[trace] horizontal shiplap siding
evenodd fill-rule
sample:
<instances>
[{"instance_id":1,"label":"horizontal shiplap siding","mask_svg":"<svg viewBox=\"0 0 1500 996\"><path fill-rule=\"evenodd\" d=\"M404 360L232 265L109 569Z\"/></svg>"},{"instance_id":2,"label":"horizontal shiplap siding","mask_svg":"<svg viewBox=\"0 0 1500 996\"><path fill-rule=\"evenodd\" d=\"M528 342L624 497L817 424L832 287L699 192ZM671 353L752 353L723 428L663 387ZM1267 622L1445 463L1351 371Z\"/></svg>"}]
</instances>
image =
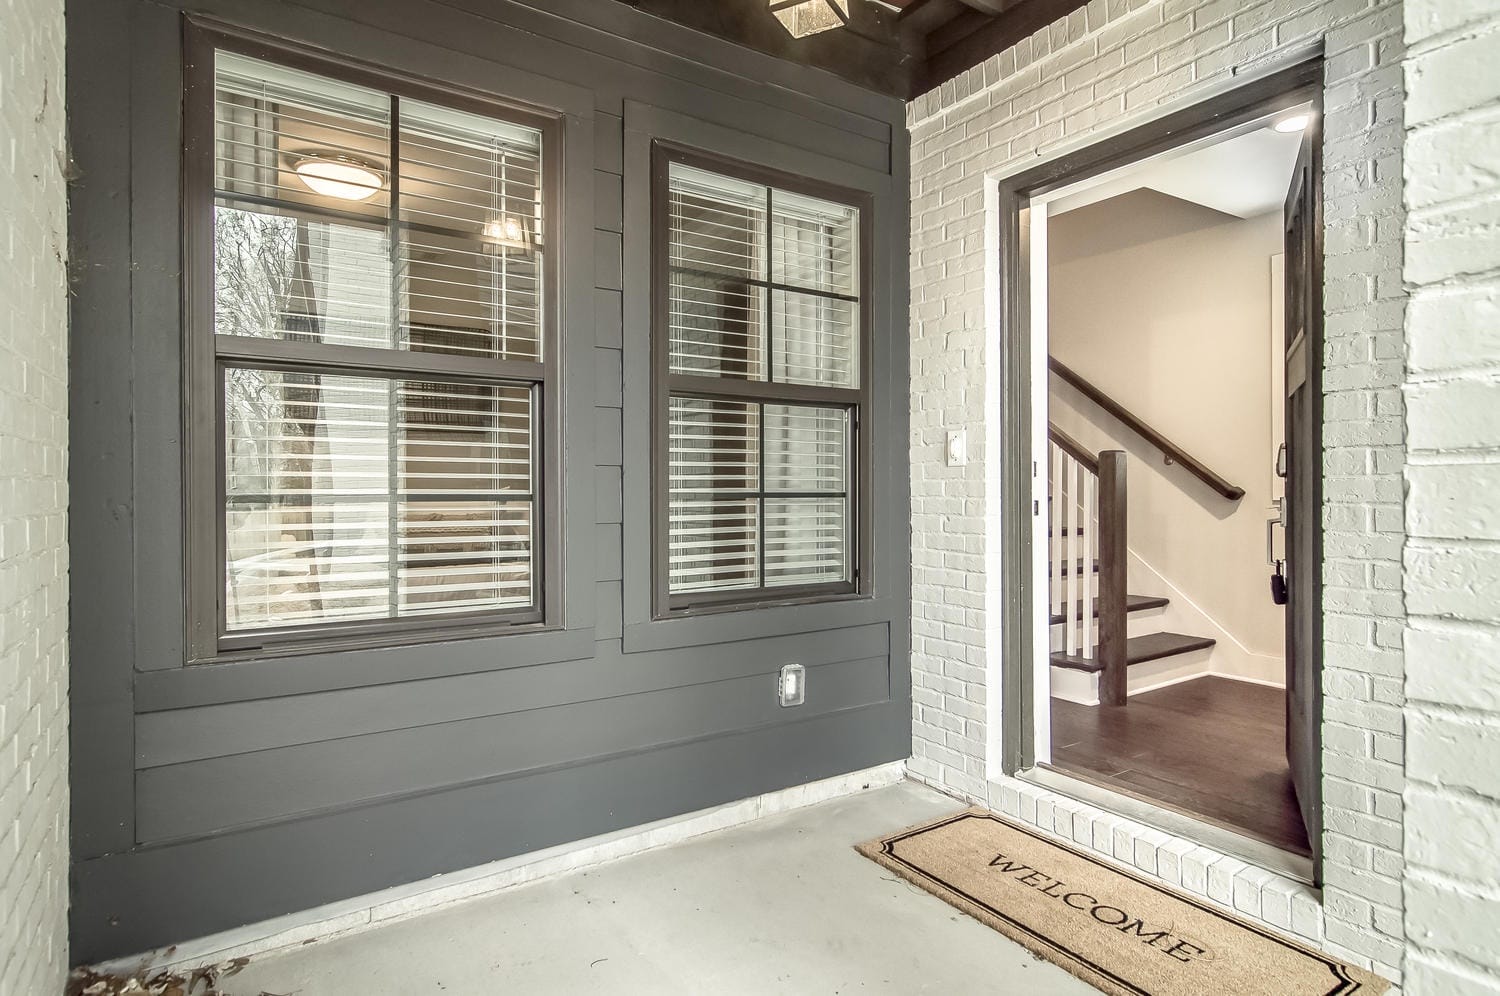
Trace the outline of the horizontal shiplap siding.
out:
<instances>
[{"instance_id":1,"label":"horizontal shiplap siding","mask_svg":"<svg viewBox=\"0 0 1500 996\"><path fill-rule=\"evenodd\" d=\"M148 769L138 776L139 832L145 841L188 837L221 829L561 765L766 725L779 718L773 673L695 684L652 692L351 737ZM798 713L803 720L830 712L884 702L888 696L887 657L810 667L808 700Z\"/></svg>"},{"instance_id":2,"label":"horizontal shiplap siding","mask_svg":"<svg viewBox=\"0 0 1500 996\"><path fill-rule=\"evenodd\" d=\"M619 4L450 1L353 9L332 0L245 7L209 0L209 12L312 39L336 26L341 50L400 70L412 51L426 55L416 74L482 78L502 92L510 69L558 80L559 91L593 91L592 229L578 239L587 267L565 271L563 336L571 396L587 395L588 452L564 455L565 487L585 514L566 520L566 543L589 547L592 629L182 668L176 570L181 541L170 532L178 500L171 432L144 435L152 425L176 425L162 397L122 383L123 362L82 372L102 402L87 409L88 452L134 453L134 466L91 461L76 527L89 542L74 564L99 600L135 590L135 600L94 606L75 646L91 696L74 717L84 755L74 777L85 806L75 846L74 961L124 954L375 889L900 758L910 743L905 668L905 539L891 545L878 609L829 621L690 639L668 650L627 648L626 599L649 580L627 564L623 544L650 524L626 521L630 471L647 459L626 444L629 358L649 348L648 329L625 321L626 287L624 192L649 178L625 175L624 103L633 99L847 165L860 175L904 173L902 106L818 75L815 79L725 45L686 37ZM119 339L122 315L136 314L134 337L163 369L178 362L176 278L151 274L158 293L132 301L128 261L177 236L168 201L153 215L138 188L134 214L113 214L121 194L85 185L74 204L91 258L107 261L82 282L74 335ZM82 170L95 177L174 178L178 154L170 83L135 88L92 87L69 94ZM97 67L79 80L131 75L130 65L169 63L181 36L177 11L138 0L100 0L94 19L74 18L75 58ZM786 710L776 703L776 670L793 660L809 667L808 703ZM875 444L878 465L894 467L906 440L904 423ZM904 338L905 285L889 291L891 326L876 333ZM905 521L905 481L875 497ZM901 397L880 401L905 412L904 346L891 378ZM91 142L92 124L130 121L111 142ZM904 245L905 203L880 229ZM138 417L141 438L111 436Z\"/></svg>"},{"instance_id":3,"label":"horizontal shiplap siding","mask_svg":"<svg viewBox=\"0 0 1500 996\"><path fill-rule=\"evenodd\" d=\"M594 658L435 679L146 713L137 722L137 767L144 769L430 725L639 696L690 685L712 685L762 677L769 682L782 664L793 659L810 667L854 660L884 660L888 653L887 627L883 624L720 645L707 657L700 647L624 656L611 641L602 641ZM563 713L554 717L565 725L573 720Z\"/></svg>"}]
</instances>

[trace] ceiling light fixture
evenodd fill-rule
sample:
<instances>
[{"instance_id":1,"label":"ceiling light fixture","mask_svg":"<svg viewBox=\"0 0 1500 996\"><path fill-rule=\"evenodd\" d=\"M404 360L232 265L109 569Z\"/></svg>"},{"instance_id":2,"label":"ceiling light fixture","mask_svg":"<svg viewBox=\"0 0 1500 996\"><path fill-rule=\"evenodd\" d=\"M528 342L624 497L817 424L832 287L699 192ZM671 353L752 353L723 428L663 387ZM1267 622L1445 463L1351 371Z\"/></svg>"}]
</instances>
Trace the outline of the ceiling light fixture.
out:
<instances>
[{"instance_id":1,"label":"ceiling light fixture","mask_svg":"<svg viewBox=\"0 0 1500 996\"><path fill-rule=\"evenodd\" d=\"M1280 133L1293 133L1305 130L1310 120L1309 115L1304 113L1295 115L1282 119L1274 124L1274 130Z\"/></svg>"},{"instance_id":2,"label":"ceiling light fixture","mask_svg":"<svg viewBox=\"0 0 1500 996\"><path fill-rule=\"evenodd\" d=\"M787 30L795 37L800 38L827 30L844 26L849 20L849 0L770 0L770 10Z\"/></svg>"},{"instance_id":3,"label":"ceiling light fixture","mask_svg":"<svg viewBox=\"0 0 1500 996\"><path fill-rule=\"evenodd\" d=\"M346 156L319 153L306 155L294 161L293 169L304 183L316 193L351 201L362 201L373 197L383 186L384 176L372 166Z\"/></svg>"}]
</instances>

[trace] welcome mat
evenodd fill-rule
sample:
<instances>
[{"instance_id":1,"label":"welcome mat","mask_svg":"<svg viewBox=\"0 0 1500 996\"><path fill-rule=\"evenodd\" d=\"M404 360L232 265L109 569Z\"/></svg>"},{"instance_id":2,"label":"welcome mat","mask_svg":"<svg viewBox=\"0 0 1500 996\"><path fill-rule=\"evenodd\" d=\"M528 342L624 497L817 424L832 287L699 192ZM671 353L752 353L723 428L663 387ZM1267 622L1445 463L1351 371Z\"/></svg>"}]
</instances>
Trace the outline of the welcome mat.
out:
<instances>
[{"instance_id":1,"label":"welcome mat","mask_svg":"<svg viewBox=\"0 0 1500 996\"><path fill-rule=\"evenodd\" d=\"M1282 996L1383 993L1390 985L1379 977L1277 936L1184 895L1122 871L977 808L857 846L858 851L1107 993L1164 996L1215 994Z\"/></svg>"}]
</instances>

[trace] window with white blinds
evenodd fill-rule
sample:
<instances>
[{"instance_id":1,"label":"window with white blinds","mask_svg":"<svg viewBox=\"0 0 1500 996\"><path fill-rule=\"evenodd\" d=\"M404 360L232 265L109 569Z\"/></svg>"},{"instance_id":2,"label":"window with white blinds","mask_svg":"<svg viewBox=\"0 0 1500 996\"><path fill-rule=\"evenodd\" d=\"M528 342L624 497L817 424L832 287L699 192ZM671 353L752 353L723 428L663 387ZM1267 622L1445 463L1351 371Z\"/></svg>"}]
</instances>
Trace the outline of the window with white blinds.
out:
<instances>
[{"instance_id":1,"label":"window with white blinds","mask_svg":"<svg viewBox=\"0 0 1500 996\"><path fill-rule=\"evenodd\" d=\"M236 649L337 634L435 628L435 621L533 622L541 617L542 422L549 395L544 157L548 125L465 98L453 101L360 75L315 71L299 57L286 64L222 48L212 52L211 261L204 285L212 322L198 333L211 356L220 427L216 441L219 648Z\"/></svg>"},{"instance_id":2,"label":"window with white blinds","mask_svg":"<svg viewBox=\"0 0 1500 996\"><path fill-rule=\"evenodd\" d=\"M856 442L863 401L862 206L804 182L661 147L657 200L658 353L657 430L665 462L657 467L657 494L666 498L657 518L658 604L665 611L852 592L860 585L858 527L862 515Z\"/></svg>"}]
</instances>

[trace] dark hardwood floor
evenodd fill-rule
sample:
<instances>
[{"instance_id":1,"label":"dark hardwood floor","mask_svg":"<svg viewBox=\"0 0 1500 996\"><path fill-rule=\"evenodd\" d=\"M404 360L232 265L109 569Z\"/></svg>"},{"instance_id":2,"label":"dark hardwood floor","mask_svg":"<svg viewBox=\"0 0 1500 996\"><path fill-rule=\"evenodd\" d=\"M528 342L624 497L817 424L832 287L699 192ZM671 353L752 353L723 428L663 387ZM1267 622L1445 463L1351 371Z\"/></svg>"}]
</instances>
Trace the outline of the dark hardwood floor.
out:
<instances>
[{"instance_id":1,"label":"dark hardwood floor","mask_svg":"<svg viewBox=\"0 0 1500 996\"><path fill-rule=\"evenodd\" d=\"M1125 707L1086 706L1052 699L1052 766L1088 780L1237 831L1302 855L1311 854L1293 789L1285 751L1285 694L1281 689L1211 676L1132 696Z\"/></svg>"}]
</instances>

